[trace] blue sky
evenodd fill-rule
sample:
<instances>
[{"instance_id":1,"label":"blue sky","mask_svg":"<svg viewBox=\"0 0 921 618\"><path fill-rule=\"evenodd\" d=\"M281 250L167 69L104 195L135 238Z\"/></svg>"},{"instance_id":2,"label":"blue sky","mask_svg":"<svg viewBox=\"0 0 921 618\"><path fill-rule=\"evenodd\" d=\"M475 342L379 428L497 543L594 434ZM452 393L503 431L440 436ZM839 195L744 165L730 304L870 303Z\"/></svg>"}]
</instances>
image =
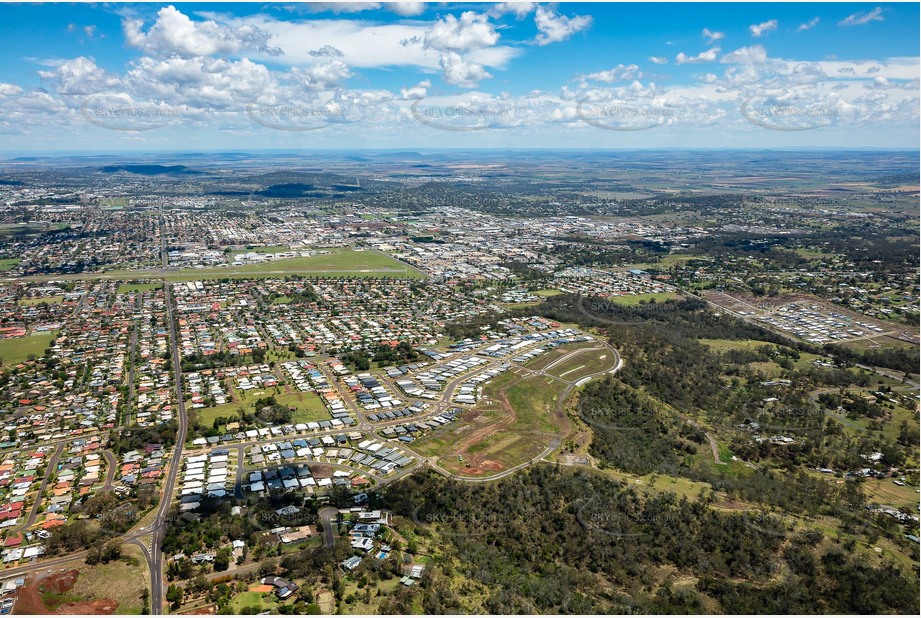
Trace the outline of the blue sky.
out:
<instances>
[{"instance_id":1,"label":"blue sky","mask_svg":"<svg viewBox=\"0 0 921 618\"><path fill-rule=\"evenodd\" d=\"M0 5L0 149L328 148L481 147L719 147L917 147L919 135L918 4L750 3L589 4L575 3L365 3L304 5L231 3Z\"/></svg>"}]
</instances>

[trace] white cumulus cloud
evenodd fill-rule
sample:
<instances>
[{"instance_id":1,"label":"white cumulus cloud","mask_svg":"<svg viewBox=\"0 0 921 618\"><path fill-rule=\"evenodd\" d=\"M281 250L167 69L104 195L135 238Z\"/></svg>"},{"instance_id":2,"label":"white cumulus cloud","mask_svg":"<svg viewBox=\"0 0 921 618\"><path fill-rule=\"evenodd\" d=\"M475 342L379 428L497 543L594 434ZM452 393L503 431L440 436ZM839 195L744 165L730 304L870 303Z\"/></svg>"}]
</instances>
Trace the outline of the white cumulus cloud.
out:
<instances>
[{"instance_id":1,"label":"white cumulus cloud","mask_svg":"<svg viewBox=\"0 0 921 618\"><path fill-rule=\"evenodd\" d=\"M641 78L643 75L638 66L634 64L627 65L619 64L615 67L607 70L584 75L586 79L608 83L620 80L633 80L637 78Z\"/></svg>"},{"instance_id":2,"label":"white cumulus cloud","mask_svg":"<svg viewBox=\"0 0 921 618\"><path fill-rule=\"evenodd\" d=\"M426 97L428 89L432 86L430 80L423 80L414 86L407 88L402 88L400 92L401 94L401 98L407 100L420 99Z\"/></svg>"},{"instance_id":3,"label":"white cumulus cloud","mask_svg":"<svg viewBox=\"0 0 921 618\"><path fill-rule=\"evenodd\" d=\"M51 71L39 71L39 76L44 80L56 83L57 90L60 94L71 95L86 95L117 88L120 84L120 79L100 68L96 65L94 59L82 56L61 63Z\"/></svg>"},{"instance_id":4,"label":"white cumulus cloud","mask_svg":"<svg viewBox=\"0 0 921 618\"><path fill-rule=\"evenodd\" d=\"M708 39L708 43L711 44L719 40L721 40L725 37L725 33L721 32L713 31L705 27L702 32L703 36Z\"/></svg>"},{"instance_id":5,"label":"white cumulus cloud","mask_svg":"<svg viewBox=\"0 0 921 618\"><path fill-rule=\"evenodd\" d=\"M445 82L451 85L466 88L472 88L477 86L479 81L492 77L485 69L482 65L467 61L455 52L450 51L441 55L440 62L442 70L442 76Z\"/></svg>"},{"instance_id":6,"label":"white cumulus cloud","mask_svg":"<svg viewBox=\"0 0 921 618\"><path fill-rule=\"evenodd\" d=\"M161 56L179 55L184 57L239 53L245 51L259 51L275 55L279 52L268 44L270 34L252 25L245 24L235 25L220 24L213 20L194 21L171 5L159 9L155 23L145 33L143 19L124 19L122 23L127 44L152 55Z\"/></svg>"},{"instance_id":7,"label":"white cumulus cloud","mask_svg":"<svg viewBox=\"0 0 921 618\"><path fill-rule=\"evenodd\" d=\"M532 12L537 6L537 2L503 2L495 5L489 12L492 15L498 17L507 14L514 14L517 19L522 19Z\"/></svg>"},{"instance_id":8,"label":"white cumulus cloud","mask_svg":"<svg viewBox=\"0 0 921 618\"><path fill-rule=\"evenodd\" d=\"M695 56L690 56L682 52L676 55L675 62L679 65L695 63L710 62L715 61L720 51L719 46L702 52Z\"/></svg>"},{"instance_id":9,"label":"white cumulus cloud","mask_svg":"<svg viewBox=\"0 0 921 618\"><path fill-rule=\"evenodd\" d=\"M296 75L307 89L312 90L325 90L339 85L341 81L352 76L347 64L337 59L307 67L296 67L292 69L292 74Z\"/></svg>"},{"instance_id":10,"label":"white cumulus cloud","mask_svg":"<svg viewBox=\"0 0 921 618\"><path fill-rule=\"evenodd\" d=\"M425 35L424 42L425 47L442 51L462 51L490 47L496 44L500 37L486 15L467 10L459 18L450 14L435 22Z\"/></svg>"},{"instance_id":11,"label":"white cumulus cloud","mask_svg":"<svg viewBox=\"0 0 921 618\"><path fill-rule=\"evenodd\" d=\"M730 64L761 64L767 61L767 53L764 47L759 44L740 48L723 56L719 62Z\"/></svg>"},{"instance_id":12,"label":"white cumulus cloud","mask_svg":"<svg viewBox=\"0 0 921 618\"><path fill-rule=\"evenodd\" d=\"M0 96L14 96L19 94L22 92L22 88L15 84L0 82Z\"/></svg>"},{"instance_id":13,"label":"white cumulus cloud","mask_svg":"<svg viewBox=\"0 0 921 618\"><path fill-rule=\"evenodd\" d=\"M592 17L575 15L571 17L559 14L548 8L541 6L535 12L535 24L539 32L535 40L538 45L545 45L566 40L574 34L590 27L593 22Z\"/></svg>"},{"instance_id":14,"label":"white cumulus cloud","mask_svg":"<svg viewBox=\"0 0 921 618\"><path fill-rule=\"evenodd\" d=\"M753 37L760 37L764 34L776 30L778 23L776 19L771 19L773 20L766 21L759 24L750 25L749 29Z\"/></svg>"}]
</instances>

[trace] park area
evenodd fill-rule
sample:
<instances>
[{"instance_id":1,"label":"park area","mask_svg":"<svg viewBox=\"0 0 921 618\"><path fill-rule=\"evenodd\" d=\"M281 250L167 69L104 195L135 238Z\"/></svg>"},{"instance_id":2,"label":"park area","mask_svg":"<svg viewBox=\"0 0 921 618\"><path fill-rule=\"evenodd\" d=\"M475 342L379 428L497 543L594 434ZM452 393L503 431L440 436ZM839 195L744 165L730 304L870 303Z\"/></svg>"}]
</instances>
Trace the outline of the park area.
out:
<instances>
[{"instance_id":1,"label":"park area","mask_svg":"<svg viewBox=\"0 0 921 618\"><path fill-rule=\"evenodd\" d=\"M311 392L295 392L283 394L275 394L270 391L259 391L259 393L252 393L238 401L208 408L203 408L192 410L197 414L199 422L203 427L211 427L215 420L221 418L227 419L236 418L241 407L248 413L255 412L255 402L261 398L271 396L275 398L276 403L293 409L291 423L304 423L332 418L319 396Z\"/></svg>"},{"instance_id":2,"label":"park area","mask_svg":"<svg viewBox=\"0 0 921 618\"><path fill-rule=\"evenodd\" d=\"M57 335L57 331L47 333L28 335L30 336L12 338L0 340L0 360L5 364L17 364L28 360L32 357L40 357L51 344Z\"/></svg>"}]
</instances>

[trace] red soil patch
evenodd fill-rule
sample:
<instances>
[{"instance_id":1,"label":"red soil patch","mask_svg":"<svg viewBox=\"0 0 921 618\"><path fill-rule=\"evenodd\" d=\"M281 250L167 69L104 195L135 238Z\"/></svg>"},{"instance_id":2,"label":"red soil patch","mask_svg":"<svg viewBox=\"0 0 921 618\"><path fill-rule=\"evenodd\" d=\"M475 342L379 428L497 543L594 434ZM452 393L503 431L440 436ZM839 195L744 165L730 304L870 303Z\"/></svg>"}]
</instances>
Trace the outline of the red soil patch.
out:
<instances>
[{"instance_id":1,"label":"red soil patch","mask_svg":"<svg viewBox=\"0 0 921 618\"><path fill-rule=\"evenodd\" d=\"M79 571L73 569L65 571L60 571L44 576L38 576L27 584L19 591L15 608L15 614L71 614L94 615L114 615L118 607L118 602L110 599L105 599L62 603L53 609L48 607L42 599L42 593L63 594L71 590L76 582L79 575Z\"/></svg>"},{"instance_id":2,"label":"red soil patch","mask_svg":"<svg viewBox=\"0 0 921 618\"><path fill-rule=\"evenodd\" d=\"M66 571L52 574L36 582L41 592L62 593L69 591L75 584L79 575L79 571L73 569Z\"/></svg>"},{"instance_id":3,"label":"red soil patch","mask_svg":"<svg viewBox=\"0 0 921 618\"><path fill-rule=\"evenodd\" d=\"M457 473L467 476L473 476L503 471L506 468L501 464L493 460L485 459L481 460L477 457L471 457L465 466Z\"/></svg>"},{"instance_id":4,"label":"red soil patch","mask_svg":"<svg viewBox=\"0 0 921 618\"><path fill-rule=\"evenodd\" d=\"M110 599L101 599L103 600L85 601L63 604L53 613L60 614L99 615L111 615L115 614L118 607L118 602Z\"/></svg>"}]
</instances>

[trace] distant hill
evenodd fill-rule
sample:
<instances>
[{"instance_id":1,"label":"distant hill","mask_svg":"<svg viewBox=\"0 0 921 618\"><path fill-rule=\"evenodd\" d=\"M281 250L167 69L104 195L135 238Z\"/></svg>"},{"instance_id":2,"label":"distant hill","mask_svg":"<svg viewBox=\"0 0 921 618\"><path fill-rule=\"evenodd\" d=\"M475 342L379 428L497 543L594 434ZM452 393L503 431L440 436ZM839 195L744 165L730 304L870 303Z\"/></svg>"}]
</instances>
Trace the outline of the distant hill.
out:
<instances>
[{"instance_id":1,"label":"distant hill","mask_svg":"<svg viewBox=\"0 0 921 618\"><path fill-rule=\"evenodd\" d=\"M165 166L161 165L112 165L99 168L99 171L106 173L126 172L135 174L151 176L157 175L176 174L190 175L191 174L200 174L201 172L189 169L182 165Z\"/></svg>"}]
</instances>

